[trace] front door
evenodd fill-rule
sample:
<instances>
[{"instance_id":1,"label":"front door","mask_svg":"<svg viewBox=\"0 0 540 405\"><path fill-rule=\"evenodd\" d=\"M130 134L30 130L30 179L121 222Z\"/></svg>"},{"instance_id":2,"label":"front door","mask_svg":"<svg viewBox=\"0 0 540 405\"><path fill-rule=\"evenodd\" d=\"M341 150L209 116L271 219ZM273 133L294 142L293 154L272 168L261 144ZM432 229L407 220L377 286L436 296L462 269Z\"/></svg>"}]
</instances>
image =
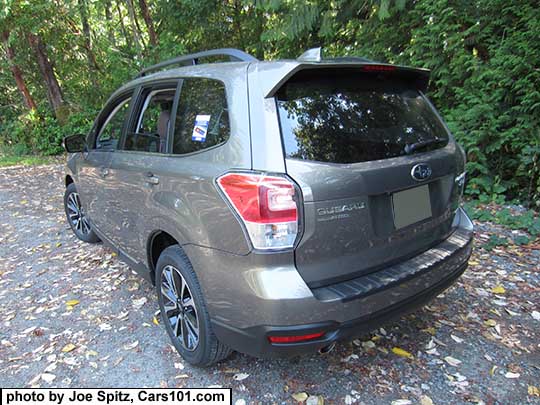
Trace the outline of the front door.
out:
<instances>
[{"instance_id":1,"label":"front door","mask_svg":"<svg viewBox=\"0 0 540 405\"><path fill-rule=\"evenodd\" d=\"M103 110L98 119L92 135L89 139L88 150L83 153L83 159L78 174L78 189L82 200L82 204L93 224L101 233L108 237L110 233L110 219L114 217L116 209L110 198L111 194L116 186L112 183L110 175L110 165L112 157L118 146L130 106L131 93L127 93L113 101Z\"/></svg>"}]
</instances>

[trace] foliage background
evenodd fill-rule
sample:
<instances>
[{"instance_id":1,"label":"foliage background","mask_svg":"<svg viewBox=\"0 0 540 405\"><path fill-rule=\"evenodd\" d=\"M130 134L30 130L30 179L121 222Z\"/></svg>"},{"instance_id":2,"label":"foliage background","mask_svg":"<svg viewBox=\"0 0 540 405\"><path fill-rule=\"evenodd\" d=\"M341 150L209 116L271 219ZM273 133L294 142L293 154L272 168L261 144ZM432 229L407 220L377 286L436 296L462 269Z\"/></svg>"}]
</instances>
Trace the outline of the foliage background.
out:
<instances>
[{"instance_id":1,"label":"foliage background","mask_svg":"<svg viewBox=\"0 0 540 405\"><path fill-rule=\"evenodd\" d=\"M140 68L161 60L188 52L220 47L235 47L243 49L262 59L294 58L310 47L323 46L327 56L361 55L376 60L432 69L429 95L467 152L469 177L468 192L483 201L517 200L538 209L540 201L540 8L535 0L408 0L256 0L184 0L180 2L167 0L0 0L0 32L3 36L0 66L0 149L9 154L56 154L61 152L60 141L67 134L87 131L96 113L111 92L133 76ZM60 109L50 102L49 85L40 69L36 49L29 45L29 35L40 37L62 94ZM27 107L14 79L13 66L18 66L37 109Z\"/></svg>"}]
</instances>

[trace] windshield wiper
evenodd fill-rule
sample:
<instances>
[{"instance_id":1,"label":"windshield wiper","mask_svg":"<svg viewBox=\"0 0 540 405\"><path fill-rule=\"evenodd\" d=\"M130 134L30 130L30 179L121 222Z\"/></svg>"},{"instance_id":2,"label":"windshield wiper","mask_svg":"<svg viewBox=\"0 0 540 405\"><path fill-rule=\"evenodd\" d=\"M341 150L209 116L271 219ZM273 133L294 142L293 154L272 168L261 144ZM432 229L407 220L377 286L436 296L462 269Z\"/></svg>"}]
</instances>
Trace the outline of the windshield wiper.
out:
<instances>
[{"instance_id":1,"label":"windshield wiper","mask_svg":"<svg viewBox=\"0 0 540 405\"><path fill-rule=\"evenodd\" d=\"M406 144L404 148L404 152L407 154L411 154L413 152L435 144L437 144L443 141L443 139L436 137L436 138L429 140L410 144Z\"/></svg>"}]
</instances>

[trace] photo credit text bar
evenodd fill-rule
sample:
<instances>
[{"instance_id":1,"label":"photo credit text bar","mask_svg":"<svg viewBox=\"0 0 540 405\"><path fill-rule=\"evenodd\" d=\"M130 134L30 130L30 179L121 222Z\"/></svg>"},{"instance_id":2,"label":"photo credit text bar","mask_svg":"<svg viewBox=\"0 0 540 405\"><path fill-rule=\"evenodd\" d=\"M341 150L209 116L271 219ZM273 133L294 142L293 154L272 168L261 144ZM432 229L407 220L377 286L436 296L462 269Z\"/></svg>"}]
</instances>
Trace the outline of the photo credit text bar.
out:
<instances>
[{"instance_id":1,"label":"photo credit text bar","mask_svg":"<svg viewBox=\"0 0 540 405\"><path fill-rule=\"evenodd\" d=\"M132 404L139 405L168 404L203 404L228 405L232 404L232 393L230 388L152 389L98 389L78 389L74 388L50 389L13 389L1 388L1 405L31 405L35 404L44 405L128 405Z\"/></svg>"}]
</instances>

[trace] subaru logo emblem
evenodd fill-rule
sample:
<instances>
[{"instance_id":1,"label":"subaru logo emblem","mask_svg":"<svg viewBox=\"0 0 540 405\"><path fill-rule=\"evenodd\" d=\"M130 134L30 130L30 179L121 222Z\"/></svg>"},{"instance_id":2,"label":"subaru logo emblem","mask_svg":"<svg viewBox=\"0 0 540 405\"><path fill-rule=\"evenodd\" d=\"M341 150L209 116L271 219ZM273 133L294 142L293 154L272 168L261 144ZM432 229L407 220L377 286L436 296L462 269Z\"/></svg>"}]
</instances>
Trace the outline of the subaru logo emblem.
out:
<instances>
[{"instance_id":1,"label":"subaru logo emblem","mask_svg":"<svg viewBox=\"0 0 540 405\"><path fill-rule=\"evenodd\" d=\"M427 179L431 176L432 172L431 168L428 164L424 163L420 163L413 166L411 170L411 176L414 180L419 181L423 181Z\"/></svg>"}]
</instances>

